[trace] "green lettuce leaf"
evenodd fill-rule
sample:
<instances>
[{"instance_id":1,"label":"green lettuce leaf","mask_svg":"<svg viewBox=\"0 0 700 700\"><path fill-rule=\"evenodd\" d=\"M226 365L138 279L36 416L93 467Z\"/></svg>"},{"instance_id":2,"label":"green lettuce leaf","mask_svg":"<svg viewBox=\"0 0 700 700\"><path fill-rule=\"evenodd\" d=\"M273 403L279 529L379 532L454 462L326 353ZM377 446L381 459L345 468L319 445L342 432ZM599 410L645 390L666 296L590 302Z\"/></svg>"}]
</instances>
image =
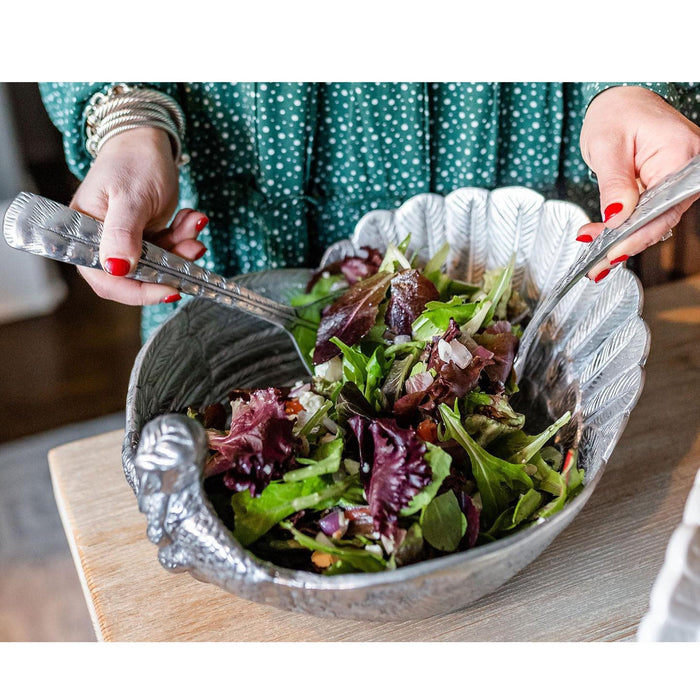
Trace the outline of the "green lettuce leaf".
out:
<instances>
[{"instance_id":1,"label":"green lettuce leaf","mask_svg":"<svg viewBox=\"0 0 700 700\"><path fill-rule=\"evenodd\" d=\"M307 465L307 466L287 472L283 475L283 480L286 482L300 481L308 478L337 472L340 466L343 452L343 438L338 438L328 442L322 443L317 447L312 458L303 458L299 457L296 459L297 463Z\"/></svg>"},{"instance_id":2,"label":"green lettuce leaf","mask_svg":"<svg viewBox=\"0 0 700 700\"><path fill-rule=\"evenodd\" d=\"M453 410L442 403L439 408L448 434L464 448L469 456L473 473L482 501L482 514L486 524L490 524L522 493L534 487L533 483L523 464L510 463L490 454L473 439L462 426L458 410Z\"/></svg>"},{"instance_id":3,"label":"green lettuce leaf","mask_svg":"<svg viewBox=\"0 0 700 700\"><path fill-rule=\"evenodd\" d=\"M426 310L421 313L412 324L412 336L415 341L428 341L437 336L442 336L448 328L450 319L454 319L457 324L461 326L472 318L480 307L479 303L473 302L467 302L459 296L455 296L447 302L431 301L426 304Z\"/></svg>"},{"instance_id":4,"label":"green lettuce leaf","mask_svg":"<svg viewBox=\"0 0 700 700\"><path fill-rule=\"evenodd\" d=\"M320 542L302 533L288 523L282 523L282 527L290 531L297 542L306 548L316 551L324 552L336 557L356 570L364 572L374 572L381 571L387 568L386 562L381 555L367 550L363 548L333 545ZM346 573L347 571L337 567L328 573Z\"/></svg>"},{"instance_id":5,"label":"green lettuce leaf","mask_svg":"<svg viewBox=\"0 0 700 700\"><path fill-rule=\"evenodd\" d=\"M424 459L429 464L432 474L432 479L429 485L415 495L408 505L400 511L400 516L409 516L424 508L433 500L444 480L449 474L452 460L451 456L442 449L436 445L425 442L427 450Z\"/></svg>"},{"instance_id":6,"label":"green lettuce leaf","mask_svg":"<svg viewBox=\"0 0 700 700\"><path fill-rule=\"evenodd\" d=\"M322 510L334 506L350 484L350 480L333 483L328 477L318 476L299 481L287 482L273 482L266 487L258 497L252 498L248 490L235 493L231 498L231 503L234 513L234 536L244 546L250 545L289 515L304 509Z\"/></svg>"},{"instance_id":7,"label":"green lettuce leaf","mask_svg":"<svg viewBox=\"0 0 700 700\"><path fill-rule=\"evenodd\" d=\"M467 520L459 505L457 498L451 489L433 499L425 508L421 514L420 523L423 536L430 545L441 551L452 552L457 549L466 532L467 526Z\"/></svg>"}]
</instances>

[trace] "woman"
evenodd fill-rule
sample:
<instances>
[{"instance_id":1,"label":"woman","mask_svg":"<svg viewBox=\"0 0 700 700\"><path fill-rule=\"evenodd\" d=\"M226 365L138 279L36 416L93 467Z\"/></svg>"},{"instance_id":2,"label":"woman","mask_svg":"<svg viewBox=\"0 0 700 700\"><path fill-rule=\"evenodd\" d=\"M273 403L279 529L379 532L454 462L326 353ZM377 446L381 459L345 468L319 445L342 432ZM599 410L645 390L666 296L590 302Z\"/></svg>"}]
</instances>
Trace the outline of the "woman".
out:
<instances>
[{"instance_id":1,"label":"woman","mask_svg":"<svg viewBox=\"0 0 700 700\"><path fill-rule=\"evenodd\" d=\"M272 267L313 265L329 243L350 235L357 220L370 209L396 207L408 197L426 191L445 193L465 185L490 188L515 184L534 188L546 196L576 201L596 220L600 216L607 226L617 226L629 216L643 190L700 153L699 104L695 84L654 83L615 85L601 83L277 84L167 83L123 87L91 83L49 83L40 85L47 111L63 134L68 165L82 181L70 206L105 221L100 255L105 271L80 270L99 296L144 307L144 337L165 319L172 307L158 303L179 301L176 289L124 279L139 257L141 236L227 275ZM614 266L663 238L693 201L688 199L617 246L589 276L598 282ZM591 223L579 230L579 241L590 241L601 232L604 223ZM165 229L178 205L181 210Z\"/></svg>"}]
</instances>

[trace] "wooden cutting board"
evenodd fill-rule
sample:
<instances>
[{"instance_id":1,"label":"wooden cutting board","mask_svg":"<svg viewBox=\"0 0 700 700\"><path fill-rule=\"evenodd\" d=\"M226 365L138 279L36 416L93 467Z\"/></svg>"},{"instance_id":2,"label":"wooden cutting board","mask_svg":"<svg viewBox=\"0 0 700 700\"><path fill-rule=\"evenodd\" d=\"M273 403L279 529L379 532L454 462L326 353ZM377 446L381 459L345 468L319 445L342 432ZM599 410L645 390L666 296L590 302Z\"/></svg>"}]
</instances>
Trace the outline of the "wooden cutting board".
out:
<instances>
[{"instance_id":1,"label":"wooden cutting board","mask_svg":"<svg viewBox=\"0 0 700 700\"><path fill-rule=\"evenodd\" d=\"M578 518L537 560L494 593L463 611L420 621L373 623L319 618L282 611L240 599L212 585L199 582L186 573L172 574L159 567L156 548L145 536L146 519L138 511L136 500L122 473L120 458L122 433L118 431L64 445L48 454L55 495L99 639L110 641L602 641L631 640L648 605L650 589L662 563L668 539L681 518L684 503L700 464L700 276L649 290L644 315L653 332L645 389L600 484Z\"/></svg>"}]
</instances>

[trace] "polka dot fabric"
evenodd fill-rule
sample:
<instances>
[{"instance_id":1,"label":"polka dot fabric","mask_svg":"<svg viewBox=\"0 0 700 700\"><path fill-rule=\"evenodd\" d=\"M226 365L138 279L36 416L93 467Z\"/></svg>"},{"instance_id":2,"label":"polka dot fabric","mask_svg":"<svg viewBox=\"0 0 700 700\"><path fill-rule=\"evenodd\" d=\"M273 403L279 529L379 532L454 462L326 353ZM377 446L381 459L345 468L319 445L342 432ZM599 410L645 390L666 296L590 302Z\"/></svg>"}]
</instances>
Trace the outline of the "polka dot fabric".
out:
<instances>
[{"instance_id":1,"label":"polka dot fabric","mask_svg":"<svg viewBox=\"0 0 700 700\"><path fill-rule=\"evenodd\" d=\"M181 171L180 207L197 207L208 215L211 223L199 238L209 249L201 263L227 276L268 268L314 266L327 245L349 236L360 217L372 209L397 207L407 198L427 190L443 194L462 186L493 187L517 184L533 188L548 197L564 198L581 204L593 218L599 216L597 189L579 152L578 138L587 106L609 83L151 83L147 84L176 98L186 114L187 132L184 148L192 159ZM62 133L68 165L79 178L84 177L92 162L85 148L83 109L92 95L109 87L110 83L42 83L40 87L48 113ZM700 109L700 92L695 84L644 83L697 122ZM172 305L144 308L143 333L145 337L173 311Z\"/></svg>"}]
</instances>

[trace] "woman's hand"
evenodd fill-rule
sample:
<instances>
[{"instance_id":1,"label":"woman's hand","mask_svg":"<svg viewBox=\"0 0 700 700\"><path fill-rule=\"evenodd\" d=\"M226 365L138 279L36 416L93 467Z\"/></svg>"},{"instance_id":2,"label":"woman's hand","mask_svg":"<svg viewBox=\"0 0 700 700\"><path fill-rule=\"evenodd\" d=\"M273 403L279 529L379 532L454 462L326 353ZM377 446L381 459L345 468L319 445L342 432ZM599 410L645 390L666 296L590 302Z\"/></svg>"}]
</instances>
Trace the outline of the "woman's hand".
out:
<instances>
[{"instance_id":1,"label":"woman's hand","mask_svg":"<svg viewBox=\"0 0 700 700\"><path fill-rule=\"evenodd\" d=\"M588 243L598 236L605 227L614 228L623 223L634 210L641 192L654 185L665 176L680 169L691 159L700 153L700 129L682 115L658 95L642 87L622 86L608 89L601 93L591 102L584 120L580 140L582 157L597 177L600 190L600 202L604 223L589 223L579 230L577 240ZM612 265L618 264L662 239L679 221L682 215L700 195L696 195L674 207L607 252L607 260L591 270L589 277L597 282L607 275Z\"/></svg>"},{"instance_id":2,"label":"woman's hand","mask_svg":"<svg viewBox=\"0 0 700 700\"><path fill-rule=\"evenodd\" d=\"M180 299L176 289L163 285L139 282L125 277L134 267L141 254L141 242L144 237L165 249L192 260L200 258L207 249L195 238L209 221L203 213L188 209L180 210L169 228L165 228L175 209L178 199L178 173L167 132L154 128L137 128L118 135L106 141L70 204L71 208L104 221L100 258L104 271L80 267L80 273L100 297L132 305L147 305Z\"/></svg>"}]
</instances>

